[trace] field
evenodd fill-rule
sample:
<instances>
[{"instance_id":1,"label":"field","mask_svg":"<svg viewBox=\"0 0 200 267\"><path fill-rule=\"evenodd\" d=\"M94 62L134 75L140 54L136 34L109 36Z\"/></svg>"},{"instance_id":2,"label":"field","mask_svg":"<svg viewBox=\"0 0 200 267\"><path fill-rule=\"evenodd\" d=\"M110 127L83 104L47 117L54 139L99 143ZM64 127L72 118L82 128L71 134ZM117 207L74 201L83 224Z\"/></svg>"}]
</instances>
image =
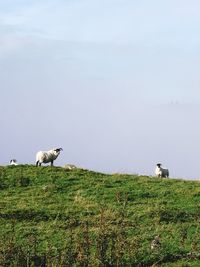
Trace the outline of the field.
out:
<instances>
[{"instance_id":1,"label":"field","mask_svg":"<svg viewBox=\"0 0 200 267\"><path fill-rule=\"evenodd\" d=\"M200 266L200 185L198 181L189 181L130 175L115 174L111 175L79 169L70 171L60 167L37 167L29 165L0 167L0 266L17 266L22 267L27 266L50 266L54 267L61 266L174 266ZM160 241L151 249L151 243L157 235Z\"/></svg>"}]
</instances>

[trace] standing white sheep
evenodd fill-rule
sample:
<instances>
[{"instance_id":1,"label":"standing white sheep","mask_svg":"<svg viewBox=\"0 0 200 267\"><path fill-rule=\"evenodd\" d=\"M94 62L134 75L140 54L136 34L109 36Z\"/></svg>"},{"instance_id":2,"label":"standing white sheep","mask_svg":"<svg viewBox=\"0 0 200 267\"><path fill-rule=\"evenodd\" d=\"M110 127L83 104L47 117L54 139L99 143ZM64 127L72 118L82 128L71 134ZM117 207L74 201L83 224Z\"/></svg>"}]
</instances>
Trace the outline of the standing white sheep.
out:
<instances>
[{"instance_id":1,"label":"standing white sheep","mask_svg":"<svg viewBox=\"0 0 200 267\"><path fill-rule=\"evenodd\" d=\"M155 175L158 177L166 177L164 178L169 177L169 170L161 167L162 164L160 163L158 163L155 170Z\"/></svg>"},{"instance_id":2,"label":"standing white sheep","mask_svg":"<svg viewBox=\"0 0 200 267\"><path fill-rule=\"evenodd\" d=\"M48 151L41 151L37 152L36 157L36 166L41 166L42 163L49 163L50 161L52 167L53 165L53 161L57 158L60 153L61 150L63 150L62 148L58 148L56 149L52 149Z\"/></svg>"}]
</instances>

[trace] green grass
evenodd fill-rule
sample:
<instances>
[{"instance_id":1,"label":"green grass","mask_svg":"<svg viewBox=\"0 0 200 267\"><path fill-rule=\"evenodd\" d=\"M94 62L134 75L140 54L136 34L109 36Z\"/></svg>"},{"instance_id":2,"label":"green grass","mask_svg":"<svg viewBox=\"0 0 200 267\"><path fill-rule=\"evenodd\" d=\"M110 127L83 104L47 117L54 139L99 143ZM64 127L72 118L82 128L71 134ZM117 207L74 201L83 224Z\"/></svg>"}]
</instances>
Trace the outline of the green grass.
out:
<instances>
[{"instance_id":1,"label":"green grass","mask_svg":"<svg viewBox=\"0 0 200 267\"><path fill-rule=\"evenodd\" d=\"M58 167L37 167L29 165L0 167L0 266L132 266L200 266L200 185L198 181L188 181L140 176L115 174L111 175L78 169L71 171ZM150 244L156 235L160 235L161 245L153 250L150 249Z\"/></svg>"}]
</instances>

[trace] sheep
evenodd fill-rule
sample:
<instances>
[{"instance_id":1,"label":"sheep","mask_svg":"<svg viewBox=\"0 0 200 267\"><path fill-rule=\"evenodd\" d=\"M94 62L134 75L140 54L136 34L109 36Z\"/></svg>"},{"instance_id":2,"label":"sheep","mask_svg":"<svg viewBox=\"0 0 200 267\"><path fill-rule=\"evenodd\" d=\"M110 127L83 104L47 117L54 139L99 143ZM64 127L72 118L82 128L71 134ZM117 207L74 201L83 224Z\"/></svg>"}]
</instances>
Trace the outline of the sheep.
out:
<instances>
[{"instance_id":1,"label":"sheep","mask_svg":"<svg viewBox=\"0 0 200 267\"><path fill-rule=\"evenodd\" d=\"M161 167L162 164L160 163L158 163L155 170L155 175L158 177L165 177L163 178L169 177L169 170Z\"/></svg>"},{"instance_id":2,"label":"sheep","mask_svg":"<svg viewBox=\"0 0 200 267\"><path fill-rule=\"evenodd\" d=\"M73 170L78 168L74 165L72 164L67 164L63 166L65 167L64 168L68 170Z\"/></svg>"},{"instance_id":3,"label":"sheep","mask_svg":"<svg viewBox=\"0 0 200 267\"><path fill-rule=\"evenodd\" d=\"M17 160L15 159L11 159L10 161L10 165L14 165L14 166L18 165L17 162Z\"/></svg>"},{"instance_id":4,"label":"sheep","mask_svg":"<svg viewBox=\"0 0 200 267\"><path fill-rule=\"evenodd\" d=\"M41 151L37 152L36 157L36 166L41 166L42 163L49 163L50 161L52 167L53 165L53 161L57 158L60 153L61 150L63 150L62 148L58 148L56 149L52 149L48 151Z\"/></svg>"}]
</instances>

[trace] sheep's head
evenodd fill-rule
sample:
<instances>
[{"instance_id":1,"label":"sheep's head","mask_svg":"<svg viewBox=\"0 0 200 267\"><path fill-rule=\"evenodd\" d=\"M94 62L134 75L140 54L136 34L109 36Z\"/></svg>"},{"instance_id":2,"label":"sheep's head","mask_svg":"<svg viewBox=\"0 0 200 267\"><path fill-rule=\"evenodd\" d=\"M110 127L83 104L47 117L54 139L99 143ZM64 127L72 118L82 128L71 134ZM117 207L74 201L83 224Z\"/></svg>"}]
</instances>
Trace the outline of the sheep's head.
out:
<instances>
[{"instance_id":1,"label":"sheep's head","mask_svg":"<svg viewBox=\"0 0 200 267\"><path fill-rule=\"evenodd\" d=\"M12 162L15 163L18 161L15 159L11 159L10 162L11 164Z\"/></svg>"},{"instance_id":2,"label":"sheep's head","mask_svg":"<svg viewBox=\"0 0 200 267\"><path fill-rule=\"evenodd\" d=\"M54 154L55 155L59 155L61 150L64 150L62 148L58 148L53 150Z\"/></svg>"},{"instance_id":3,"label":"sheep's head","mask_svg":"<svg viewBox=\"0 0 200 267\"><path fill-rule=\"evenodd\" d=\"M157 166L158 167L160 168L162 164L160 163L158 163Z\"/></svg>"}]
</instances>

